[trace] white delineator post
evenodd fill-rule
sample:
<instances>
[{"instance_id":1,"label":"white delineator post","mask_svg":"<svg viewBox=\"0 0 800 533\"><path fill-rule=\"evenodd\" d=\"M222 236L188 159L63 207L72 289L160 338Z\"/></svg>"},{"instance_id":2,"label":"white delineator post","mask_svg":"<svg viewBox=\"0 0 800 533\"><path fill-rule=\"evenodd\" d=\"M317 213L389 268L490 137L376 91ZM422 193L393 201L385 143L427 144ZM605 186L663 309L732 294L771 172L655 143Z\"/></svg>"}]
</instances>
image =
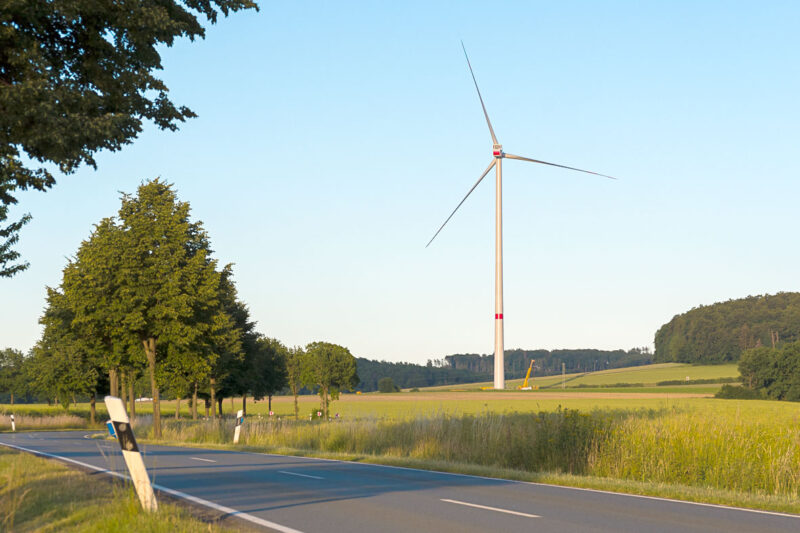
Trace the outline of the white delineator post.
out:
<instances>
[{"instance_id":1,"label":"white delineator post","mask_svg":"<svg viewBox=\"0 0 800 533\"><path fill-rule=\"evenodd\" d=\"M121 448L122 453L141 504L146 511L153 512L157 511L157 504L153 489L135 439L128 417L121 399L113 396L106 396L104 400L117 438Z\"/></svg>"},{"instance_id":2,"label":"white delineator post","mask_svg":"<svg viewBox=\"0 0 800 533\"><path fill-rule=\"evenodd\" d=\"M238 410L237 414L236 423L233 442L234 444L238 444L240 436L241 427L244 421L243 414L243 410Z\"/></svg>"},{"instance_id":3,"label":"white delineator post","mask_svg":"<svg viewBox=\"0 0 800 533\"><path fill-rule=\"evenodd\" d=\"M10 417L11 422L12 432L15 432L15 419L14 414L11 414Z\"/></svg>"},{"instance_id":4,"label":"white delineator post","mask_svg":"<svg viewBox=\"0 0 800 533\"><path fill-rule=\"evenodd\" d=\"M501 390L505 388L504 371L504 333L503 310L503 272L502 247L502 146L494 143L493 154L496 159L496 254L495 277L495 335L494 358L494 388Z\"/></svg>"}]
</instances>

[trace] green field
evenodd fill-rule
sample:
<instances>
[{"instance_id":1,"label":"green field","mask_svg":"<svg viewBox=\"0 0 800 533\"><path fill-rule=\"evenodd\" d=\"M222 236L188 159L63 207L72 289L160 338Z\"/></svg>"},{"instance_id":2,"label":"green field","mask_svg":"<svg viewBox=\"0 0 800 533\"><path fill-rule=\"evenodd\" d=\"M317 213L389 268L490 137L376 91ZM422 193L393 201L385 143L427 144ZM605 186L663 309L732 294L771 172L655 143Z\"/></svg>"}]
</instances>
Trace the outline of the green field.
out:
<instances>
[{"instance_id":1,"label":"green field","mask_svg":"<svg viewBox=\"0 0 800 533\"><path fill-rule=\"evenodd\" d=\"M419 392L350 394L342 394L340 399L332 404L332 413L348 418L405 417L436 413L473 414L487 411L500 412L527 412L550 411L560 407L586 410L601 409L657 409L683 404L685 395L713 395L721 384L692 384L691 380L730 378L733 382L738 375L736 365L695 366L683 364L668 363L582 374L567 375L566 391L555 385L561 382L560 375L536 379L539 391L518 391L514 389L522 380L510 380L506 391L481 391L483 383L423 389ZM10 429L8 415L15 412L19 429L43 429L47 427L86 427L89 410L88 404L73 405L67 412L59 406L35 405L0 405L0 430ZM273 397L272 408L277 418L293 415L293 398L286 396ZM305 418L317 409L318 397L306 395L299 398L301 416ZM268 416L269 409L267 400L255 401L250 397L247 407L248 415ZM228 399L223 402L223 413L229 415L241 408L241 399ZM166 401L162 403L162 416L173 417L176 401ZM684 380L690 376L688 385L655 386L659 381ZM146 402L136 405L137 414L152 414L152 404ZM181 401L181 417L190 417L188 401ZM97 402L98 423L105 417L104 404ZM648 385L632 387L612 387L608 386L628 383Z\"/></svg>"},{"instance_id":2,"label":"green field","mask_svg":"<svg viewBox=\"0 0 800 533\"><path fill-rule=\"evenodd\" d=\"M611 385L625 383L632 383L653 386L662 381L684 381L689 385L694 380L718 379L731 378L732 382L738 380L739 372L736 364L716 365L692 365L680 363L663 363L651 365L605 370L595 372L566 374L563 378L567 389L584 385ZM492 382L483 382L460 385L440 386L420 389L426 391L447 390L456 389L473 390L492 386ZM562 382L562 375L555 376L534 377L532 383L542 388L557 388ZM522 384L523 379L515 379L506 381L506 388L515 389Z\"/></svg>"}]
</instances>

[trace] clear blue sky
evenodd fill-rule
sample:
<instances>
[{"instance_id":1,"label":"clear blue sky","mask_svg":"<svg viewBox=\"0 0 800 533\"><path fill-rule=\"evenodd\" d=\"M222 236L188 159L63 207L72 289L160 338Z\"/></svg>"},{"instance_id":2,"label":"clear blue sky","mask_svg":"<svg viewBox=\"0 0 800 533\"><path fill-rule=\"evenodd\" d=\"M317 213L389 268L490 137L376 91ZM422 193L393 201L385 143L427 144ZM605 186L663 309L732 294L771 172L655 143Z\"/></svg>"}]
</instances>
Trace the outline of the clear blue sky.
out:
<instances>
[{"instance_id":1,"label":"clear blue sky","mask_svg":"<svg viewBox=\"0 0 800 533\"><path fill-rule=\"evenodd\" d=\"M796 2L262 2L262 11L225 18L198 43L181 42L163 52L165 78L174 100L199 114L175 133L149 128L123 152L100 154L98 168L63 177L50 193L24 193L15 215L30 211L34 219L23 231L19 249L32 264L27 272L0 282L0 345L28 350L38 338L46 285L59 285L62 268L99 219L117 213L120 191L133 192L141 180L160 176L171 182L209 231L218 260L233 263L239 291L262 332L292 345L323 339L348 346L356 356L414 362L465 352L491 353L493 342L493 180L486 178L428 250L424 245L490 161L491 142L458 40L465 41L497 135L509 152L620 176L617 182L515 161L504 164L506 348L627 348L652 344L654 331L671 317L694 306L754 294L800 290L798 228L800 120L800 5Z\"/></svg>"}]
</instances>

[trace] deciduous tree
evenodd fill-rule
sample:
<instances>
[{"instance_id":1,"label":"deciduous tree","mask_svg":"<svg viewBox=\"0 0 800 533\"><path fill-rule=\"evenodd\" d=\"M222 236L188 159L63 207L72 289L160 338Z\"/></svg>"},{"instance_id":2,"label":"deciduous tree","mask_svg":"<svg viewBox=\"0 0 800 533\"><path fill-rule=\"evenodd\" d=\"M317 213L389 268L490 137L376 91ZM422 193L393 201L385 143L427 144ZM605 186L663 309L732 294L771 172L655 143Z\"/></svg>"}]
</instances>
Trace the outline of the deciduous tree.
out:
<instances>
[{"instance_id":1,"label":"deciduous tree","mask_svg":"<svg viewBox=\"0 0 800 533\"><path fill-rule=\"evenodd\" d=\"M46 190L54 185L55 179L47 165L54 165L63 173L73 173L82 163L96 167L94 156L98 150L117 151L137 137L144 121L151 121L161 129L176 130L179 123L195 115L189 108L175 105L169 98L167 85L154 74L162 69L160 49L173 44L179 37L204 38L205 31L199 16L213 24L219 15L257 7L253 0L140 0L129 2L109 0L6 0L0 4L0 276L10 276L26 268L28 263L10 264L20 257L11 247L17 242L19 229L30 219L29 214L7 225L8 206L15 204L17 191L29 189Z\"/></svg>"},{"instance_id":2,"label":"deciduous tree","mask_svg":"<svg viewBox=\"0 0 800 533\"><path fill-rule=\"evenodd\" d=\"M347 348L335 344L324 342L312 342L305 347L307 356L304 374L306 384L318 387L324 420L328 419L330 401L338 399L340 390L343 389L350 390L357 385L359 381L356 369L356 360Z\"/></svg>"}]
</instances>

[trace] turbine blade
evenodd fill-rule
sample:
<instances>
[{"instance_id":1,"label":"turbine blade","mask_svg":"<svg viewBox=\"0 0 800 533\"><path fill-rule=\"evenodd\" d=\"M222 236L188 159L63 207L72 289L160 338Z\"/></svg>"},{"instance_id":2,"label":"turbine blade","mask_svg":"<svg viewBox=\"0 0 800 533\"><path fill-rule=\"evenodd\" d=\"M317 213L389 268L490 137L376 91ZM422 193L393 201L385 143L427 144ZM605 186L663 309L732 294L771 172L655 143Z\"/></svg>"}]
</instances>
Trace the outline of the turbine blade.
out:
<instances>
[{"instance_id":1,"label":"turbine blade","mask_svg":"<svg viewBox=\"0 0 800 533\"><path fill-rule=\"evenodd\" d=\"M524 157L506 153L504 153L504 157L508 158L542 164L572 170L595 175L615 180L618 180L615 177L606 175L591 171L576 168L558 164L548 162Z\"/></svg>"},{"instance_id":2,"label":"turbine blade","mask_svg":"<svg viewBox=\"0 0 800 533\"><path fill-rule=\"evenodd\" d=\"M429 242L426 244L426 248L429 246L451 218L464 202L467 198L484 178L494 166L496 163L496 159L493 159L491 163L465 196L436 232Z\"/></svg>"},{"instance_id":3,"label":"turbine blade","mask_svg":"<svg viewBox=\"0 0 800 533\"><path fill-rule=\"evenodd\" d=\"M461 41L463 52L464 50L465 55L479 98L487 123L494 144L499 144L496 137L491 123L483 100L470 62L464 45L463 41Z\"/></svg>"}]
</instances>

